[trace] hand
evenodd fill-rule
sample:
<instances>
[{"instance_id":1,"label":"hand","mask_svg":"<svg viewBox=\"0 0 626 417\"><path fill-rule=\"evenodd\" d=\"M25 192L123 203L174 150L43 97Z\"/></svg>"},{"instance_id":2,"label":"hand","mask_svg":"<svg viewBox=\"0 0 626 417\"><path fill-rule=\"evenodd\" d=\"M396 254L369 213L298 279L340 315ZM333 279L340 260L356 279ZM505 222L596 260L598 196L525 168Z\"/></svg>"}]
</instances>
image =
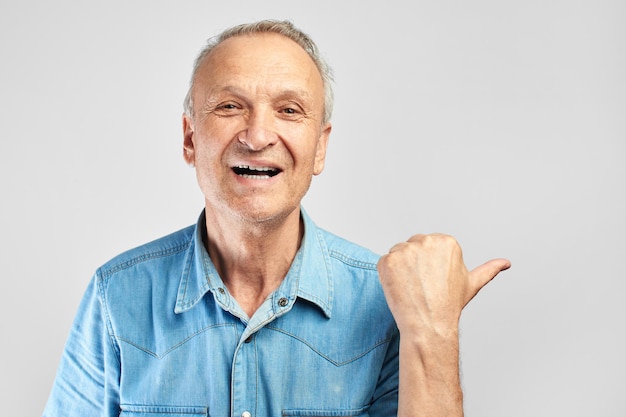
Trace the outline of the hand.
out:
<instances>
[{"instance_id":1,"label":"hand","mask_svg":"<svg viewBox=\"0 0 626 417\"><path fill-rule=\"evenodd\" d=\"M378 263L379 276L387 301L400 332L400 358L398 416L425 417L463 417L463 405L459 371L458 323L463 308L478 292L485 285L501 271L510 268L510 261L503 259L494 259L469 272L463 262L461 248L453 237L440 234L427 235L415 235L406 242L395 245Z\"/></svg>"},{"instance_id":2,"label":"hand","mask_svg":"<svg viewBox=\"0 0 626 417\"><path fill-rule=\"evenodd\" d=\"M500 272L510 267L510 262L505 259L493 259L469 272L463 262L461 248L453 237L441 234L415 235L407 241L396 245L379 260L377 268L387 301L401 333L408 332L415 334L423 334L432 331L445 337L451 332L458 333L458 324L462 309L478 292L483 287Z\"/></svg>"}]
</instances>

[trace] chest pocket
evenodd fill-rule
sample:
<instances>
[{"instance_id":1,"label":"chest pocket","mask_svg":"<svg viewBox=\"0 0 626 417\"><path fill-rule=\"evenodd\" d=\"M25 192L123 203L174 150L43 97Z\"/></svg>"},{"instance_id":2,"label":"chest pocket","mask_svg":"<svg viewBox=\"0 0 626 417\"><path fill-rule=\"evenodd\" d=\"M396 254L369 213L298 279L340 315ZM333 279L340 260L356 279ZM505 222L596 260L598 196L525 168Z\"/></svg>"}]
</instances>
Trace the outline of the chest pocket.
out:
<instances>
[{"instance_id":1,"label":"chest pocket","mask_svg":"<svg viewBox=\"0 0 626 417\"><path fill-rule=\"evenodd\" d=\"M121 405L121 410L120 417L183 417L181 416L190 417L209 417L208 410L206 407L180 406L154 406L132 405Z\"/></svg>"}]
</instances>

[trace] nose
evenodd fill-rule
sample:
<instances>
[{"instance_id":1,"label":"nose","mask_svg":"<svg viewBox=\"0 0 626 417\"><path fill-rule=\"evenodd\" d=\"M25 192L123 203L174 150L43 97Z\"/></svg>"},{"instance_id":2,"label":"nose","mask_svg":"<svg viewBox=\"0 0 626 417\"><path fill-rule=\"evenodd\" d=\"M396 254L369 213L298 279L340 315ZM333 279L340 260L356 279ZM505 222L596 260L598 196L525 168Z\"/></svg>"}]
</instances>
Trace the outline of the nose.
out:
<instances>
[{"instance_id":1,"label":"nose","mask_svg":"<svg viewBox=\"0 0 626 417\"><path fill-rule=\"evenodd\" d=\"M243 144L250 150L255 151L259 151L276 143L278 139L278 136L275 130L274 120L272 111L259 109L251 112L248 118L248 123L245 130L244 130L238 134L238 141Z\"/></svg>"}]
</instances>

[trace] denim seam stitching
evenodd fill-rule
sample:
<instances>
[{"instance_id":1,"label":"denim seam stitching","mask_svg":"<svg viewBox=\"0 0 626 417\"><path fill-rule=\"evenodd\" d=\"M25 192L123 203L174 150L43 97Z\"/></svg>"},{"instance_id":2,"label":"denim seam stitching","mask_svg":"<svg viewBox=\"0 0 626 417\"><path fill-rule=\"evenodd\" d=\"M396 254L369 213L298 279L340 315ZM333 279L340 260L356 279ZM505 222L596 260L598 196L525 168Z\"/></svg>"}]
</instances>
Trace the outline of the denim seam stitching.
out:
<instances>
[{"instance_id":1,"label":"denim seam stitching","mask_svg":"<svg viewBox=\"0 0 626 417\"><path fill-rule=\"evenodd\" d=\"M337 410L313 409L283 409L281 413L282 417L295 416L304 416L312 414L316 416L324 417L325 416L335 416L342 417L357 416L361 414L370 408L369 406L359 408L355 409Z\"/></svg>"},{"instance_id":2,"label":"denim seam stitching","mask_svg":"<svg viewBox=\"0 0 626 417\"><path fill-rule=\"evenodd\" d=\"M376 264L371 262L367 262L355 259L335 250L329 250L329 255L347 265L363 269L372 270L376 270Z\"/></svg>"},{"instance_id":3,"label":"denim seam stitching","mask_svg":"<svg viewBox=\"0 0 626 417\"><path fill-rule=\"evenodd\" d=\"M366 351L354 357L344 361L340 362L333 360L329 357L313 347L313 346L304 340L282 329L270 326L265 326L266 329L276 331L282 333L299 341L308 347L317 354L332 364L336 366L343 366L350 363L355 361L365 356L377 348L390 342L392 338L385 339L378 342Z\"/></svg>"},{"instance_id":4,"label":"denim seam stitching","mask_svg":"<svg viewBox=\"0 0 626 417\"><path fill-rule=\"evenodd\" d=\"M103 312L109 342L113 350L115 359L121 368L121 356L119 347L115 340L114 332L113 327L108 309L104 287L107 282L97 272L96 274L98 294Z\"/></svg>"},{"instance_id":5,"label":"denim seam stitching","mask_svg":"<svg viewBox=\"0 0 626 417\"><path fill-rule=\"evenodd\" d=\"M150 253L139 255L133 258L112 266L105 269L99 268L102 272L103 277L109 278L112 275L120 271L150 260L177 254L187 249L190 243L189 241L173 247Z\"/></svg>"},{"instance_id":6,"label":"denim seam stitching","mask_svg":"<svg viewBox=\"0 0 626 417\"><path fill-rule=\"evenodd\" d=\"M174 413L182 415L196 415L205 414L209 411L207 407L199 406L196 407L192 406L172 406L168 405L164 406L159 406L139 404L127 404L123 403L125 404L120 404L120 409L127 413L143 413L150 414L157 413L155 414L164 413L160 409L164 410L168 413ZM178 411L181 410L186 410L190 409L203 410L201 411Z\"/></svg>"},{"instance_id":7,"label":"denim seam stitching","mask_svg":"<svg viewBox=\"0 0 626 417\"><path fill-rule=\"evenodd\" d=\"M162 359L170 353L200 334L212 329L223 327L236 327L236 324L224 323L205 327L190 335L178 343L174 345L162 353L158 354L154 352L127 339L117 335L112 335L118 340L124 342L136 348L153 357L158 359Z\"/></svg>"},{"instance_id":8,"label":"denim seam stitching","mask_svg":"<svg viewBox=\"0 0 626 417\"><path fill-rule=\"evenodd\" d=\"M328 286L327 301L325 305L326 307L324 311L329 319L331 315L334 302L334 272L332 268L332 264L330 258L330 252L323 233L318 228L317 232L318 242L321 247L321 251L325 266L326 270L326 274Z\"/></svg>"}]
</instances>

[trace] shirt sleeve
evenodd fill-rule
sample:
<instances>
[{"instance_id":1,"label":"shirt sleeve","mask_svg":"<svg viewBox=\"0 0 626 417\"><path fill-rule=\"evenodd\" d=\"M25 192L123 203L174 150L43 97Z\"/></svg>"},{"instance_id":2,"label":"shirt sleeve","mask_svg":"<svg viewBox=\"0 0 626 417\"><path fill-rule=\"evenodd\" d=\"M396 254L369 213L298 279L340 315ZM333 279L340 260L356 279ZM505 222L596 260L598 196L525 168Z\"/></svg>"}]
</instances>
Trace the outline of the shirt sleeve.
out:
<instances>
[{"instance_id":1,"label":"shirt sleeve","mask_svg":"<svg viewBox=\"0 0 626 417\"><path fill-rule=\"evenodd\" d=\"M82 300L65 346L55 380L46 406L43 413L43 417L119 417L119 384L120 366L113 339L109 333L106 318L107 317L99 291L99 279L97 273L90 283Z\"/></svg>"},{"instance_id":2,"label":"shirt sleeve","mask_svg":"<svg viewBox=\"0 0 626 417\"><path fill-rule=\"evenodd\" d=\"M372 403L369 410L370 417L396 417L398 408L399 369L399 332L397 332L390 342L378 380Z\"/></svg>"}]
</instances>

